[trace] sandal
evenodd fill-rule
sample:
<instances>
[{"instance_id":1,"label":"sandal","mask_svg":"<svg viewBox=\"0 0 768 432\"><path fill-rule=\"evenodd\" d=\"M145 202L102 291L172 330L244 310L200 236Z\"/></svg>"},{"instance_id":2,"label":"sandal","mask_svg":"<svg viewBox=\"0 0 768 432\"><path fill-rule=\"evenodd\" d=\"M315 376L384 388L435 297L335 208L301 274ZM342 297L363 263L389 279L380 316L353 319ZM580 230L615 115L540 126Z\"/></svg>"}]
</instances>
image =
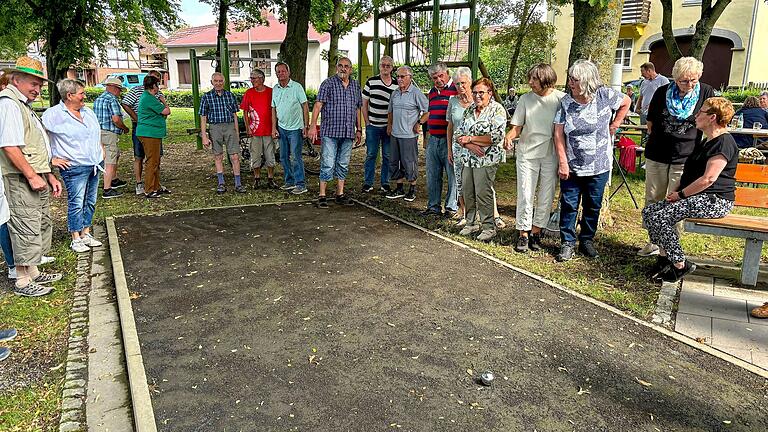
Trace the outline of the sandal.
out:
<instances>
[{"instance_id":1,"label":"sandal","mask_svg":"<svg viewBox=\"0 0 768 432\"><path fill-rule=\"evenodd\" d=\"M763 306L756 307L751 310L751 316L757 318L765 319L768 318L768 302L767 302L762 305Z\"/></svg>"},{"instance_id":2,"label":"sandal","mask_svg":"<svg viewBox=\"0 0 768 432\"><path fill-rule=\"evenodd\" d=\"M53 274L45 273L41 273L32 281L38 284L45 284L55 282L62 279L62 274L58 273L51 273Z\"/></svg>"},{"instance_id":3,"label":"sandal","mask_svg":"<svg viewBox=\"0 0 768 432\"><path fill-rule=\"evenodd\" d=\"M13 292L17 295L28 297L36 297L46 295L50 293L54 289L51 287L44 286L34 282L30 282L29 284L23 287L16 287Z\"/></svg>"}]
</instances>

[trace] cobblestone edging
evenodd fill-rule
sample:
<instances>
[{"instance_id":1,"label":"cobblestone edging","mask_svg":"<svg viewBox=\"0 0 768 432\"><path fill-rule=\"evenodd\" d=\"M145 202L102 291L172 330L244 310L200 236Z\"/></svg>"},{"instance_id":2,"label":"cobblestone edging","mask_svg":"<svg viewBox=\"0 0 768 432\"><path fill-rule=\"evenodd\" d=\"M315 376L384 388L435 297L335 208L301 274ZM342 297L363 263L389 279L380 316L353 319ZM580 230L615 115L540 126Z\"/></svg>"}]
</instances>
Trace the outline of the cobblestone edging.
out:
<instances>
[{"instance_id":1,"label":"cobblestone edging","mask_svg":"<svg viewBox=\"0 0 768 432\"><path fill-rule=\"evenodd\" d=\"M88 356L88 295L91 289L90 272L91 259L90 254L78 254L77 261L77 275L74 299L70 316L70 333L68 341L68 353L66 363L66 372L62 395L61 417L59 427L59 432L71 432L87 430L85 407L86 393L88 374L87 364Z\"/></svg>"},{"instance_id":2,"label":"cobblestone edging","mask_svg":"<svg viewBox=\"0 0 768 432\"><path fill-rule=\"evenodd\" d=\"M666 327L670 329L674 329L674 321L672 315L674 306L677 299L678 291L680 284L679 282L662 282L662 286L660 291L656 309L651 321L656 324Z\"/></svg>"}]
</instances>

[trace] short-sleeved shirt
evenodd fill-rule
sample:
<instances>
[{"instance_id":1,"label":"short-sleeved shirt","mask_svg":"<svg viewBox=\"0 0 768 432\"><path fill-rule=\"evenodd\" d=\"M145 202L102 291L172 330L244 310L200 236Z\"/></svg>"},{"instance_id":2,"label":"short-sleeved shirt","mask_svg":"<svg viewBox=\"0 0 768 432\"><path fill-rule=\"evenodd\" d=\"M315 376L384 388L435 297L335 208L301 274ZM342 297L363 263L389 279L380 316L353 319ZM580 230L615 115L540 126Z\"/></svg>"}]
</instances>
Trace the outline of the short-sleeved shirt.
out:
<instances>
[{"instance_id":1,"label":"short-sleeved shirt","mask_svg":"<svg viewBox=\"0 0 768 432\"><path fill-rule=\"evenodd\" d=\"M457 96L457 90L452 81L449 81L442 90L434 87L428 92L429 109L428 128L431 136L440 137L445 137L447 132L447 121L446 114L450 96Z\"/></svg>"},{"instance_id":2,"label":"short-sleeved shirt","mask_svg":"<svg viewBox=\"0 0 768 432\"><path fill-rule=\"evenodd\" d=\"M321 83L316 100L323 103L321 112L322 120L320 128L320 135L324 137L354 139L356 134L358 109L362 107L362 100L360 87L356 80L349 80L346 87L338 76L334 75Z\"/></svg>"},{"instance_id":3,"label":"short-sleeved shirt","mask_svg":"<svg viewBox=\"0 0 768 432\"><path fill-rule=\"evenodd\" d=\"M700 82L700 91L697 103L690 116L685 119L680 119L670 114L666 104L666 95L669 84L658 88L649 107L647 119L652 122L647 141L645 153L647 158L653 161L666 164L684 164L686 159L693 151L696 144L701 142L703 133L695 127L695 115L707 99L714 96L714 91L711 86Z\"/></svg>"},{"instance_id":4,"label":"short-sleeved shirt","mask_svg":"<svg viewBox=\"0 0 768 432\"><path fill-rule=\"evenodd\" d=\"M166 135L166 118L162 113L166 106L149 92L144 92L140 98L137 115L138 115L138 125L136 129L136 135L139 136L154 138L164 138Z\"/></svg>"},{"instance_id":5,"label":"short-sleeved shirt","mask_svg":"<svg viewBox=\"0 0 768 432\"><path fill-rule=\"evenodd\" d=\"M203 95L200 102L200 116L205 116L208 124L234 123L234 114L239 111L239 106L233 93L227 90L222 90L221 94L218 93L213 89Z\"/></svg>"},{"instance_id":6,"label":"short-sleeved shirt","mask_svg":"<svg viewBox=\"0 0 768 432\"><path fill-rule=\"evenodd\" d=\"M554 156L553 131L553 121L561 100L566 95L562 91L553 90L549 95L541 96L532 91L524 94L520 97L515 111L510 122L515 126L523 126L516 152L517 156L529 159L536 159Z\"/></svg>"},{"instance_id":7,"label":"short-sleeved shirt","mask_svg":"<svg viewBox=\"0 0 768 432\"><path fill-rule=\"evenodd\" d=\"M82 121L76 118L61 101L57 106L47 109L42 117L42 123L48 132L51 142L51 151L52 157L66 159L74 166L96 166L104 159L101 144L101 128L94 111L87 107L80 108L80 113Z\"/></svg>"},{"instance_id":8,"label":"short-sleeved shirt","mask_svg":"<svg viewBox=\"0 0 768 432\"><path fill-rule=\"evenodd\" d=\"M277 123L280 128L287 130L299 130L305 127L303 112L303 104L307 102L306 94L303 87L298 83L290 79L288 83L284 88L278 83L273 87L272 100L272 107L275 107L277 115Z\"/></svg>"},{"instance_id":9,"label":"short-sleeved shirt","mask_svg":"<svg viewBox=\"0 0 768 432\"><path fill-rule=\"evenodd\" d=\"M691 184L705 173L707 163L712 158L718 155L723 155L727 161L726 165L714 183L700 193L714 194L721 198L732 201L735 199L735 176L738 163L739 150L733 137L727 132L695 147L694 151L688 158L685 163L679 186L677 190L681 190Z\"/></svg>"},{"instance_id":10,"label":"short-sleeved shirt","mask_svg":"<svg viewBox=\"0 0 768 432\"><path fill-rule=\"evenodd\" d=\"M138 112L138 106L140 98L144 91L144 86L137 86L130 89L126 95L122 99L122 104L127 106L131 108L134 112ZM160 90L155 96L159 99L164 95Z\"/></svg>"},{"instance_id":11,"label":"short-sleeved shirt","mask_svg":"<svg viewBox=\"0 0 768 432\"><path fill-rule=\"evenodd\" d=\"M376 75L367 80L362 91L362 99L368 101L368 118L371 125L378 127L387 127L387 122L388 111L391 94L399 87L396 81L393 77L389 86L385 84L380 75Z\"/></svg>"},{"instance_id":12,"label":"short-sleeved shirt","mask_svg":"<svg viewBox=\"0 0 768 432\"><path fill-rule=\"evenodd\" d=\"M460 161L461 154L467 150L457 143L458 132L463 120L464 113L466 108L461 105L458 95L450 97L447 112L447 119L453 128L453 137L452 147L454 158L454 160Z\"/></svg>"},{"instance_id":13,"label":"short-sleeved shirt","mask_svg":"<svg viewBox=\"0 0 768 432\"><path fill-rule=\"evenodd\" d=\"M389 112L392 113L392 128L391 135L397 138L413 138L418 137L418 133L414 133L413 128L422 114L428 111L429 103L427 98L415 84L412 83L405 91L401 91L399 88L393 92L390 101Z\"/></svg>"},{"instance_id":14,"label":"short-sleeved shirt","mask_svg":"<svg viewBox=\"0 0 768 432\"><path fill-rule=\"evenodd\" d=\"M272 94L272 88L265 86L263 91L259 92L255 88L251 88L246 91L243 97L240 107L243 111L247 129L249 136L267 136L271 135L272 123L272 112L271 108Z\"/></svg>"},{"instance_id":15,"label":"short-sleeved shirt","mask_svg":"<svg viewBox=\"0 0 768 432\"><path fill-rule=\"evenodd\" d=\"M465 110L461 125L458 130L459 136L491 136L491 145L485 148L485 155L480 157L469 151L462 152L459 157L460 164L467 167L478 168L496 165L504 161L506 155L503 147L505 130L507 121L507 111L502 105L492 100L477 116L474 102Z\"/></svg>"},{"instance_id":16,"label":"short-sleeved shirt","mask_svg":"<svg viewBox=\"0 0 768 432\"><path fill-rule=\"evenodd\" d=\"M643 114L647 114L652 99L657 89L662 86L669 84L669 80L664 76L659 74L652 80L643 79L640 85L639 93L642 98L642 107L635 107Z\"/></svg>"},{"instance_id":17,"label":"short-sleeved shirt","mask_svg":"<svg viewBox=\"0 0 768 432\"><path fill-rule=\"evenodd\" d=\"M571 95L567 94L562 98L555 116L554 123L563 125L566 139L566 153L569 167L571 172L578 176L592 176L601 174L610 170L613 156L613 145L609 127L613 116L623 102L624 94L606 86L598 88L592 100L585 104L581 104L573 99Z\"/></svg>"},{"instance_id":18,"label":"short-sleeved shirt","mask_svg":"<svg viewBox=\"0 0 768 432\"><path fill-rule=\"evenodd\" d=\"M117 97L108 91L105 91L96 98L93 105L93 109L98 120L102 130L109 131L118 134L122 134L123 131L114 124L112 117L116 115L122 117L122 109L119 101Z\"/></svg>"}]
</instances>

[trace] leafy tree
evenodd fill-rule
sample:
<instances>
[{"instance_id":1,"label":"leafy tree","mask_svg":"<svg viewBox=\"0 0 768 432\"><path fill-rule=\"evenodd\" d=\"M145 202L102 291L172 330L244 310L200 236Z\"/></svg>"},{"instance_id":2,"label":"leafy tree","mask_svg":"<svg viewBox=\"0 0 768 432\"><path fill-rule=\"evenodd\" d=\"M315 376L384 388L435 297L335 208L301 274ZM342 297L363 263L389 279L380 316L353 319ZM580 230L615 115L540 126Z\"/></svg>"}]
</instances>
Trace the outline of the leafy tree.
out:
<instances>
[{"instance_id":1,"label":"leafy tree","mask_svg":"<svg viewBox=\"0 0 768 432\"><path fill-rule=\"evenodd\" d=\"M310 20L316 30L321 33L326 32L331 36L327 58L328 64L328 76L335 75L335 63L338 58L338 47L339 39L351 31L355 27L372 17L374 4L371 0L354 0L350 1L338 0L312 0Z\"/></svg>"},{"instance_id":2,"label":"leafy tree","mask_svg":"<svg viewBox=\"0 0 768 432\"><path fill-rule=\"evenodd\" d=\"M308 45L308 35L311 4L311 0L286 0L285 11L279 15L284 18L286 23L286 36L280 47L280 59L288 64L291 70L291 78L297 82L304 86L306 75L306 64Z\"/></svg>"},{"instance_id":3,"label":"leafy tree","mask_svg":"<svg viewBox=\"0 0 768 432\"><path fill-rule=\"evenodd\" d=\"M695 31L692 38L689 55L701 60L713 29L717 21L725 9L733 0L715 0L714 5L712 0L702 0L700 17L695 26ZM684 55L681 51L674 36L672 26L673 4L672 0L661 0L662 8L662 33L665 44L671 60L675 61Z\"/></svg>"},{"instance_id":4,"label":"leafy tree","mask_svg":"<svg viewBox=\"0 0 768 432\"><path fill-rule=\"evenodd\" d=\"M481 33L480 57L494 83L498 83L499 89L506 84L505 89L527 81L526 77L527 71L533 65L548 61L550 52L554 49L556 42L554 37L555 29L550 23L538 21L529 24L525 30L525 36L520 42L518 26L510 26L494 35L490 35L486 32Z\"/></svg>"},{"instance_id":5,"label":"leafy tree","mask_svg":"<svg viewBox=\"0 0 768 432\"><path fill-rule=\"evenodd\" d=\"M71 65L87 65L95 59L94 47L99 50L102 62L106 60L106 49L108 44L115 43L118 47L126 49L135 45L142 34L150 41L157 41L157 29L171 31L179 24L177 0L74 0L64 3L58 0L6 0L0 3L0 33L3 38L25 46L34 41L44 41L43 50L46 56L46 64L49 78L54 81L64 78ZM60 99L53 83L48 85L52 104L58 103Z\"/></svg>"},{"instance_id":6,"label":"leafy tree","mask_svg":"<svg viewBox=\"0 0 768 432\"><path fill-rule=\"evenodd\" d=\"M220 47L218 43L219 40L226 37L228 29L228 21L230 20L235 23L238 30L243 30L258 24L265 25L266 21L262 16L261 11L269 4L269 0L199 0L212 6L214 14L218 15L217 25L218 23L216 53L216 58L221 59ZM221 61L217 61L215 70L221 73Z\"/></svg>"}]
</instances>

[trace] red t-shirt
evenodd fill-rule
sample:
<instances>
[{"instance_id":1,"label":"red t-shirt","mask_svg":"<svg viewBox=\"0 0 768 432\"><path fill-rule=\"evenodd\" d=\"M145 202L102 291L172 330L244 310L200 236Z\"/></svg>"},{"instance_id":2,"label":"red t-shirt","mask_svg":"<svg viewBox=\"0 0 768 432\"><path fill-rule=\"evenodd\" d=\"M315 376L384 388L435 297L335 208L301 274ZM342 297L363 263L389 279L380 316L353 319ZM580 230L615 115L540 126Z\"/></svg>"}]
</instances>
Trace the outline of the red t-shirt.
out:
<instances>
[{"instance_id":1,"label":"red t-shirt","mask_svg":"<svg viewBox=\"0 0 768 432\"><path fill-rule=\"evenodd\" d=\"M271 110L272 94L272 88L266 86L263 91L259 92L252 88L248 89L245 93L240 107L244 112L244 116L249 136L266 136L271 135L272 127L272 114Z\"/></svg>"}]
</instances>

